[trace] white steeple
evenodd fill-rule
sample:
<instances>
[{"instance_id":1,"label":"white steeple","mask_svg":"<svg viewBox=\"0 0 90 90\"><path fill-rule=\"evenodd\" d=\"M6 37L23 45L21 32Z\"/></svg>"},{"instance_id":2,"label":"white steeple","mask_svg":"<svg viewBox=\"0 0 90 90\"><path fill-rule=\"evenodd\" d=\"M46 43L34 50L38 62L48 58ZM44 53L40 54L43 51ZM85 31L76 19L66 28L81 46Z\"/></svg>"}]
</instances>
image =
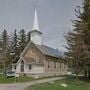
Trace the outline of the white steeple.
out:
<instances>
[{"instance_id":1,"label":"white steeple","mask_svg":"<svg viewBox=\"0 0 90 90\"><path fill-rule=\"evenodd\" d=\"M39 26L38 17L37 13L37 9L35 7L35 11L34 18L33 26L32 30L36 30L40 31Z\"/></svg>"},{"instance_id":2,"label":"white steeple","mask_svg":"<svg viewBox=\"0 0 90 90\"><path fill-rule=\"evenodd\" d=\"M35 43L36 44L41 45L42 44L41 41L42 43L41 39L43 39L41 37L42 33L39 28L38 17L37 13L37 9L35 8L34 20L32 29L31 34L31 41Z\"/></svg>"}]
</instances>

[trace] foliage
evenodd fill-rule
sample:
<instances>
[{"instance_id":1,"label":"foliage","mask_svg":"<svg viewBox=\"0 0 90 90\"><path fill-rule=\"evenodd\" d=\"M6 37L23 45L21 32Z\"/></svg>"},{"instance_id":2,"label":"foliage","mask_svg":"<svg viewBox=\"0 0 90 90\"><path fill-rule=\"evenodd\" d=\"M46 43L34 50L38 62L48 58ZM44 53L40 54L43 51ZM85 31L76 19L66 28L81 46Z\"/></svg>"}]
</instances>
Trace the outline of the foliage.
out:
<instances>
[{"instance_id":1,"label":"foliage","mask_svg":"<svg viewBox=\"0 0 90 90\"><path fill-rule=\"evenodd\" d=\"M8 34L6 30L4 30L1 35L1 45L2 51L1 49L2 53L0 54L2 54L1 58L2 56L2 62L4 73L7 67L10 62L10 58L11 60L10 56L9 45L9 38Z\"/></svg>"},{"instance_id":2,"label":"foliage","mask_svg":"<svg viewBox=\"0 0 90 90\"><path fill-rule=\"evenodd\" d=\"M71 67L72 65L73 69L77 75L78 75L81 70L86 70L88 67L88 75L89 77L90 75L89 76L90 73L89 69L90 70L88 66L90 66L90 60L89 62L90 58L90 0L84 0L83 3L83 7L77 6L77 8L75 10L77 18L77 20L73 20L73 24L74 28L72 32L70 32L66 35L67 45L68 45L67 48L68 52L66 52L66 59L70 60L68 61L71 62Z\"/></svg>"},{"instance_id":3,"label":"foliage","mask_svg":"<svg viewBox=\"0 0 90 90\"><path fill-rule=\"evenodd\" d=\"M19 58L18 45L18 39L17 30L15 28L15 31L11 34L11 38L10 43L11 41L10 46L10 51L12 59L11 63L12 62L17 61Z\"/></svg>"},{"instance_id":4,"label":"foliage","mask_svg":"<svg viewBox=\"0 0 90 90\"><path fill-rule=\"evenodd\" d=\"M19 47L18 47L20 54L22 52L26 45L26 37L25 30L23 28L21 31L20 29L18 40Z\"/></svg>"},{"instance_id":5,"label":"foliage","mask_svg":"<svg viewBox=\"0 0 90 90\"><path fill-rule=\"evenodd\" d=\"M27 43L31 41L31 37L30 39L31 35L31 32L28 32L27 35Z\"/></svg>"},{"instance_id":6,"label":"foliage","mask_svg":"<svg viewBox=\"0 0 90 90\"><path fill-rule=\"evenodd\" d=\"M11 63L16 63L17 61L18 59L19 61L19 57L21 53L25 47L30 41L30 32L27 33L27 36L24 29L20 30L21 31L17 33L17 31L15 28L14 32L11 33L9 37L7 30L4 30L0 36L0 69L3 69L5 72L6 67L8 69L9 68Z\"/></svg>"}]
</instances>

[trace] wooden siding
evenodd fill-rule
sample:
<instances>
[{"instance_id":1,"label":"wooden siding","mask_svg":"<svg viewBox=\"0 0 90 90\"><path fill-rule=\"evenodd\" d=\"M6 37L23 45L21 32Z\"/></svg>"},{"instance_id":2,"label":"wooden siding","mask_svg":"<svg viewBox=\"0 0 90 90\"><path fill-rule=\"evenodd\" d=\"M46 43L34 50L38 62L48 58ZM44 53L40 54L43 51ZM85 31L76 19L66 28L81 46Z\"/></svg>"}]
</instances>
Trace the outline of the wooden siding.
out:
<instances>
[{"instance_id":1,"label":"wooden siding","mask_svg":"<svg viewBox=\"0 0 90 90\"><path fill-rule=\"evenodd\" d=\"M44 70L44 75L47 76L61 75L63 75L67 73L67 65L68 64L64 63L65 62L61 59L48 56L45 57ZM48 64L49 64L49 68L48 69ZM56 68L55 66L56 63ZM48 62L49 62L49 63L48 63Z\"/></svg>"},{"instance_id":2,"label":"wooden siding","mask_svg":"<svg viewBox=\"0 0 90 90\"><path fill-rule=\"evenodd\" d=\"M34 47L36 46L32 44L28 49L24 56L26 58L34 58L34 61L35 59L37 63L43 63L44 61L44 56L37 47Z\"/></svg>"}]
</instances>

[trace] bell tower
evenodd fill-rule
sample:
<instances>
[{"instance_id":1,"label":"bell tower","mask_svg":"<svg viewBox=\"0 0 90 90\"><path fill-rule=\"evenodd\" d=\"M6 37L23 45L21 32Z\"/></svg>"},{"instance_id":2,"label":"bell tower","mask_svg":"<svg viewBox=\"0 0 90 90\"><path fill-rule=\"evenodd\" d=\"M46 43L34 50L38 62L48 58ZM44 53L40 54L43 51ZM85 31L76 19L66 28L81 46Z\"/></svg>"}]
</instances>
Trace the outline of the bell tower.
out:
<instances>
[{"instance_id":1,"label":"bell tower","mask_svg":"<svg viewBox=\"0 0 90 90\"><path fill-rule=\"evenodd\" d=\"M42 33L39 28L39 24L38 20L37 9L35 7L34 20L33 25L31 33L31 41L35 43L36 44L41 45L42 40L40 39L42 39L41 34L42 36Z\"/></svg>"}]
</instances>

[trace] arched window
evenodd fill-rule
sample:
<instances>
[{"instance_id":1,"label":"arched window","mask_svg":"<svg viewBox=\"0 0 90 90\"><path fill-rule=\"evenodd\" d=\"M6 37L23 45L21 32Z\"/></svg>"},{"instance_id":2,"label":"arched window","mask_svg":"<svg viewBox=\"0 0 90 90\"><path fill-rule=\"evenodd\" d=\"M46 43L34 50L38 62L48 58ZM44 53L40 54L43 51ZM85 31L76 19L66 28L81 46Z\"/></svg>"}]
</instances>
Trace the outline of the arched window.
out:
<instances>
[{"instance_id":1,"label":"arched window","mask_svg":"<svg viewBox=\"0 0 90 90\"><path fill-rule=\"evenodd\" d=\"M21 64L21 72L24 72L24 61L22 59Z\"/></svg>"},{"instance_id":2,"label":"arched window","mask_svg":"<svg viewBox=\"0 0 90 90\"><path fill-rule=\"evenodd\" d=\"M22 59L21 64L24 64L24 61Z\"/></svg>"}]
</instances>

